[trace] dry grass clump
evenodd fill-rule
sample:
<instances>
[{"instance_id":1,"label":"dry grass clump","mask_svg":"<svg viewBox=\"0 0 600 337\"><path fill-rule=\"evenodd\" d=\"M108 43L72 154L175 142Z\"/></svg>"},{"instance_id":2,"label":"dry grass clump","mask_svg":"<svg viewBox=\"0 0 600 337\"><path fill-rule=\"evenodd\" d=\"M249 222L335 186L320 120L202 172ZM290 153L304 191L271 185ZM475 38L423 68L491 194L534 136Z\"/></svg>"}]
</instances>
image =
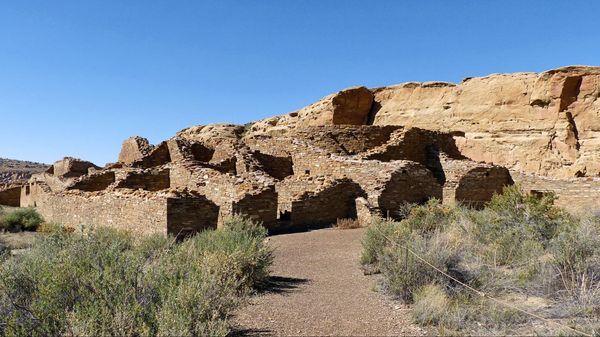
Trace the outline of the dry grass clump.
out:
<instances>
[{"instance_id":1,"label":"dry grass clump","mask_svg":"<svg viewBox=\"0 0 600 337\"><path fill-rule=\"evenodd\" d=\"M414 304L412 308L412 313L415 321L423 325L428 325L437 324L443 321L445 318L450 305L450 301L446 293L439 285L433 284L428 284L414 293Z\"/></svg>"},{"instance_id":2,"label":"dry grass clump","mask_svg":"<svg viewBox=\"0 0 600 337\"><path fill-rule=\"evenodd\" d=\"M396 298L414 305L413 313L416 322L426 325L435 325L447 331L463 333L524 333L524 327L531 329L532 318L514 309L496 305L463 286L463 283L512 304L525 306L526 298L540 298L544 304L527 308L540 315L577 326L589 332L598 332L600 327L595 322L600 321L600 216L574 217L553 206L553 196L538 198L521 194L517 187L509 187L500 195L496 195L484 210L473 210L460 207L448 208L435 201L411 209L403 221L376 221L367 231L364 238L361 262L373 270L381 271L381 289ZM534 330L528 332L561 333L567 331L552 325L551 330Z\"/></svg>"},{"instance_id":3,"label":"dry grass clump","mask_svg":"<svg viewBox=\"0 0 600 337\"><path fill-rule=\"evenodd\" d=\"M347 218L343 218L341 219L337 219L337 221L334 225L333 227L337 229L353 229L360 228L361 226L360 222L356 219Z\"/></svg>"}]
</instances>

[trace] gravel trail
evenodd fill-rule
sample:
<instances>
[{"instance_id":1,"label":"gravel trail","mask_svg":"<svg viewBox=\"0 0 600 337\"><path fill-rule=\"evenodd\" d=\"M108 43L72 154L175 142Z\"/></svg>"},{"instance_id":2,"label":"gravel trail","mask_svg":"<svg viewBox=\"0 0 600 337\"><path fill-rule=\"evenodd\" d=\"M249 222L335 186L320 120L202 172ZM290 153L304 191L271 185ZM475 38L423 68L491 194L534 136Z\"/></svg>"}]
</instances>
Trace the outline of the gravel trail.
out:
<instances>
[{"instance_id":1,"label":"gravel trail","mask_svg":"<svg viewBox=\"0 0 600 337\"><path fill-rule=\"evenodd\" d=\"M238 310L233 318L235 335L244 336L303 336L319 336L323 335L358 336L423 335L424 331L411 322L409 308L390 301L375 290L375 277L363 275L358 263L361 250L361 238L366 230L362 229L343 230L323 229L308 232L271 236L268 244L275 248L275 259L272 271L272 288L252 298L250 304Z\"/></svg>"}]
</instances>

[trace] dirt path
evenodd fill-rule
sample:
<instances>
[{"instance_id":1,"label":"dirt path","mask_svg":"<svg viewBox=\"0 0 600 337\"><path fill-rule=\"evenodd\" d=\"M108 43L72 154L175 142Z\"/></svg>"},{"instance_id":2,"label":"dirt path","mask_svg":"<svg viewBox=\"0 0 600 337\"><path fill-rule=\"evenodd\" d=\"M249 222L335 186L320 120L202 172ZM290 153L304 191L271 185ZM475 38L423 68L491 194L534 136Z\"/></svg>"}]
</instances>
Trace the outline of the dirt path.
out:
<instances>
[{"instance_id":1,"label":"dirt path","mask_svg":"<svg viewBox=\"0 0 600 337\"><path fill-rule=\"evenodd\" d=\"M272 272L274 285L271 290L252 298L251 304L239 310L233 320L238 335L350 335L359 336L370 335L374 336L393 335L420 335L425 332L411 323L409 311L406 307L387 301L384 296L374 291L375 281L373 277L364 276L359 267L358 262L361 249L361 239L365 229L343 230L326 229L308 232L273 236L268 243L275 248L275 260Z\"/></svg>"}]
</instances>

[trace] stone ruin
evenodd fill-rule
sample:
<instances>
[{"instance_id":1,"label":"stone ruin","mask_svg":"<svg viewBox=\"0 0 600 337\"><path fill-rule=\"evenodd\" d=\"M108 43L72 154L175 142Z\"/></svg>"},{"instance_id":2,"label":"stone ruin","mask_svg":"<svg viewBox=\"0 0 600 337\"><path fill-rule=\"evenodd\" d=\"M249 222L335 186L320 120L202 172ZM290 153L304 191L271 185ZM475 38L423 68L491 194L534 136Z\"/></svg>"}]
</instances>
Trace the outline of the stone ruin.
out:
<instances>
[{"instance_id":1,"label":"stone ruin","mask_svg":"<svg viewBox=\"0 0 600 337\"><path fill-rule=\"evenodd\" d=\"M403 203L422 203L434 197L450 204L458 202L477 207L512 181L509 171L503 167L470 161L457 152L451 135L414 128L387 126L337 124L308 126L261 132L248 132L244 127L231 125L213 125L182 130L175 137L156 145L151 145L144 138L134 137L124 141L118 162L101 168L83 160L68 158L58 161L44 173L34 175L21 191L20 200L22 206L35 206L48 222L61 223L70 226L86 225L107 226L130 230L134 232L185 235L208 228L218 228L226 217L236 214L243 214L260 222L272 232L327 226L342 218L358 219L366 225L373 216L399 218L398 212Z\"/></svg>"},{"instance_id":2,"label":"stone ruin","mask_svg":"<svg viewBox=\"0 0 600 337\"><path fill-rule=\"evenodd\" d=\"M261 222L272 232L330 225L341 218L354 218L366 225L373 216L398 218L403 203L422 203L435 197L445 203L480 207L514 179L526 192L541 194L552 192L558 195L558 206L600 208L600 143L598 139L600 104L600 68L575 66L537 73L497 74L479 78L468 78L457 84L440 82L412 83L373 89L358 87L343 90L295 112L269 118L244 126L221 124L193 127L180 131L173 138L153 146L145 138L135 137L125 140L117 162L101 168L82 160L67 158L57 162L45 172L33 176L20 192L20 205L37 207L46 220L73 226L88 224L117 227L143 233L184 234L221 226L225 217L242 213Z\"/></svg>"}]
</instances>

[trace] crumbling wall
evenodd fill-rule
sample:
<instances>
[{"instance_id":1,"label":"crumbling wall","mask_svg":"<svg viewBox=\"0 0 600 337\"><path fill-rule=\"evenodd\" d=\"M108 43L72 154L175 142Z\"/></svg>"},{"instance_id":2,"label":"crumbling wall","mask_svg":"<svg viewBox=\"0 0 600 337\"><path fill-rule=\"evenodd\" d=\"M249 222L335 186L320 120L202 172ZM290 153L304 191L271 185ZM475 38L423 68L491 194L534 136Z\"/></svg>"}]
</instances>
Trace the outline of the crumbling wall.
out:
<instances>
[{"instance_id":1,"label":"crumbling wall","mask_svg":"<svg viewBox=\"0 0 600 337\"><path fill-rule=\"evenodd\" d=\"M520 187L523 192L536 194L553 193L557 198L555 205L574 212L589 212L596 213L600 212L600 199L598 196L600 189L600 178L558 179L537 176L516 171L511 171L512 176L516 184Z\"/></svg>"},{"instance_id":2,"label":"crumbling wall","mask_svg":"<svg viewBox=\"0 0 600 337\"><path fill-rule=\"evenodd\" d=\"M0 190L0 205L15 207L20 207L21 186L13 186L1 189Z\"/></svg>"},{"instance_id":3,"label":"crumbling wall","mask_svg":"<svg viewBox=\"0 0 600 337\"><path fill-rule=\"evenodd\" d=\"M164 165L171 162L171 158L168 143L166 142L162 142L157 146L152 149L149 154L131 163L131 166L141 168L150 168L159 166Z\"/></svg>"},{"instance_id":4,"label":"crumbling wall","mask_svg":"<svg viewBox=\"0 0 600 337\"><path fill-rule=\"evenodd\" d=\"M367 194L367 198L373 207L378 208L385 216L389 212L391 216L395 216L401 204L406 202L421 203L433 198L442 199L442 187L427 168L417 162L403 161L382 162L374 160L367 160L348 158L336 156L329 156L314 151L312 152L302 152L294 156L294 170L299 174L334 177L339 179L348 178L360 185Z\"/></svg>"},{"instance_id":5,"label":"crumbling wall","mask_svg":"<svg viewBox=\"0 0 600 337\"><path fill-rule=\"evenodd\" d=\"M176 138L178 137L166 141L170 156L170 160L175 162L184 161L195 161L205 163L210 162L215 151L198 142L184 138Z\"/></svg>"},{"instance_id":6,"label":"crumbling wall","mask_svg":"<svg viewBox=\"0 0 600 337\"><path fill-rule=\"evenodd\" d=\"M455 191L454 199L461 204L477 208L485 207L485 203L491 200L494 194L501 193L504 187L513 184L509 171L505 168L501 167L477 167L469 171L461 178Z\"/></svg>"},{"instance_id":7,"label":"crumbling wall","mask_svg":"<svg viewBox=\"0 0 600 337\"><path fill-rule=\"evenodd\" d=\"M337 219L348 218L357 219L357 212L355 199L360 196L365 196L365 193L359 185L349 180L341 180L318 191L307 191L296 198L291 202L290 217L292 227L297 228L308 227L312 228L326 226L336 223Z\"/></svg>"},{"instance_id":8,"label":"crumbling wall","mask_svg":"<svg viewBox=\"0 0 600 337\"><path fill-rule=\"evenodd\" d=\"M127 139L123 142L121 150L119 154L118 161L121 163L128 165L150 154L153 148L150 144L146 138L135 136Z\"/></svg>"},{"instance_id":9,"label":"crumbling wall","mask_svg":"<svg viewBox=\"0 0 600 337\"><path fill-rule=\"evenodd\" d=\"M246 215L252 219L261 222L266 228L273 228L277 227L277 199L278 201L277 193L274 186L271 186L257 193L247 193L240 199L232 203L232 214L241 214Z\"/></svg>"},{"instance_id":10,"label":"crumbling wall","mask_svg":"<svg viewBox=\"0 0 600 337\"><path fill-rule=\"evenodd\" d=\"M194 196L191 197L167 198L167 233L179 237L187 236L207 229L216 229L219 212L219 207L203 196Z\"/></svg>"},{"instance_id":11,"label":"crumbling wall","mask_svg":"<svg viewBox=\"0 0 600 337\"><path fill-rule=\"evenodd\" d=\"M92 192L93 191L100 191L104 190L108 187L115 182L115 171L101 171L83 176L67 188L70 189L75 189Z\"/></svg>"},{"instance_id":12,"label":"crumbling wall","mask_svg":"<svg viewBox=\"0 0 600 337\"><path fill-rule=\"evenodd\" d=\"M165 168L163 169L153 169L141 171L132 171L126 172L125 177L118 181L116 185L117 188L140 189L148 191L158 191L170 188L170 170Z\"/></svg>"},{"instance_id":13,"label":"crumbling wall","mask_svg":"<svg viewBox=\"0 0 600 337\"><path fill-rule=\"evenodd\" d=\"M514 184L510 172L505 168L497 166L465 160L457 160L441 155L440 162L444 173L443 196L443 203L450 205L458 203L471 207L480 208L484 206L486 202L490 201L494 193L501 193L503 187Z\"/></svg>"},{"instance_id":14,"label":"crumbling wall","mask_svg":"<svg viewBox=\"0 0 600 337\"><path fill-rule=\"evenodd\" d=\"M66 157L61 160L54 163L52 168L50 172L56 176L67 178L79 177L88 173L89 169L98 169L97 166L90 162L78 159L76 158Z\"/></svg>"},{"instance_id":15,"label":"crumbling wall","mask_svg":"<svg viewBox=\"0 0 600 337\"><path fill-rule=\"evenodd\" d=\"M253 155L258 161L262 170L266 173L275 178L281 180L289 176L294 174L293 169L293 164L291 156L280 157L278 156L273 156L256 151L251 154Z\"/></svg>"},{"instance_id":16,"label":"crumbling wall","mask_svg":"<svg viewBox=\"0 0 600 337\"><path fill-rule=\"evenodd\" d=\"M116 193L106 194L72 193L46 193L38 196L32 202L47 222L61 224L71 227L77 227L81 225L94 226L105 226L123 230L127 230L140 234L151 234L156 233L166 235L168 226L167 219L167 205L166 198L154 195L144 194L120 194Z\"/></svg>"}]
</instances>

